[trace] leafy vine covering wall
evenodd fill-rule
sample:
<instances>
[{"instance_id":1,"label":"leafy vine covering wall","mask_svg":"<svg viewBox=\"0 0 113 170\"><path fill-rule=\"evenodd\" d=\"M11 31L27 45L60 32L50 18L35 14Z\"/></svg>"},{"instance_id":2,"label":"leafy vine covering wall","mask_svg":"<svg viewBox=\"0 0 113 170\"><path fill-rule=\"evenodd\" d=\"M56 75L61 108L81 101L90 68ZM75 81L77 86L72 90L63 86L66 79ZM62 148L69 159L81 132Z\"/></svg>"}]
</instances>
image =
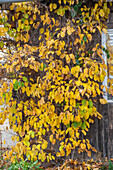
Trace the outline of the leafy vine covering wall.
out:
<instances>
[{"instance_id":1,"label":"leafy vine covering wall","mask_svg":"<svg viewBox=\"0 0 113 170\"><path fill-rule=\"evenodd\" d=\"M103 87L102 83L106 74L106 66L102 56L102 49L101 44L94 44L93 36L98 32L102 35L102 31L107 34L107 30L104 23L107 19L110 11L107 3L101 0L94 2L67 0L59 0L58 2L54 1L50 2L28 2L11 4L7 11L2 10L0 14L0 24L5 27L0 27L0 50L6 54L4 57L5 64L1 65L1 75L0 102L1 106L4 102L7 106L0 114L0 123L3 124L6 118L9 118L10 125L17 134L13 139L19 141L14 148L4 155L13 162L15 161L15 156L19 159L23 159L29 155L29 160L36 160L37 158L43 162L46 161L52 161L57 164L59 161L59 157L61 162L68 157L74 158L76 148L77 153L86 152L89 157L91 156L91 151L97 151L91 145L89 140L85 136L90 128L90 124L94 122L94 117L102 118L102 115L97 111L96 104L99 100L102 105L108 102L102 98L104 85ZM9 38L5 37L9 34Z\"/></svg>"}]
</instances>

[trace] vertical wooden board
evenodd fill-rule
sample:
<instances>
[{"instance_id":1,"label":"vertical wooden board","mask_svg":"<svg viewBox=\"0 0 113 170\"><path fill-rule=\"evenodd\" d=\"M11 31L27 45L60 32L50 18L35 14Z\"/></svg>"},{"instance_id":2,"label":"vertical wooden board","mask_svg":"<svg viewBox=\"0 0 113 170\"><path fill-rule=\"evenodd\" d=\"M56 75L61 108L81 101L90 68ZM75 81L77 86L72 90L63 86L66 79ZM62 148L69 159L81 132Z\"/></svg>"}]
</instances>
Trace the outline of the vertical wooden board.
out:
<instances>
[{"instance_id":1,"label":"vertical wooden board","mask_svg":"<svg viewBox=\"0 0 113 170\"><path fill-rule=\"evenodd\" d=\"M97 154L93 153L93 155L92 155L95 159L95 155L97 157L99 155L103 157L109 156L108 155L108 141L109 135L108 137L109 133L108 135L109 128L108 115L108 104L104 105L101 105L99 102L97 108L97 109L102 115L103 116L101 120L100 120L97 118L94 119L95 123L94 121L94 124L92 124L87 136L87 137L90 141L93 147L94 146L97 150Z\"/></svg>"},{"instance_id":2,"label":"vertical wooden board","mask_svg":"<svg viewBox=\"0 0 113 170\"><path fill-rule=\"evenodd\" d=\"M108 104L104 105L99 104L98 107L99 112L101 113L103 117L101 118L103 119L99 120L99 126L98 124L99 130L98 128L99 134L98 132L99 137L98 135L99 145L99 150L102 154L102 157L104 157L108 156Z\"/></svg>"},{"instance_id":3,"label":"vertical wooden board","mask_svg":"<svg viewBox=\"0 0 113 170\"><path fill-rule=\"evenodd\" d=\"M113 158L113 104L109 103L108 106L108 118L109 122L108 133L108 158Z\"/></svg>"}]
</instances>

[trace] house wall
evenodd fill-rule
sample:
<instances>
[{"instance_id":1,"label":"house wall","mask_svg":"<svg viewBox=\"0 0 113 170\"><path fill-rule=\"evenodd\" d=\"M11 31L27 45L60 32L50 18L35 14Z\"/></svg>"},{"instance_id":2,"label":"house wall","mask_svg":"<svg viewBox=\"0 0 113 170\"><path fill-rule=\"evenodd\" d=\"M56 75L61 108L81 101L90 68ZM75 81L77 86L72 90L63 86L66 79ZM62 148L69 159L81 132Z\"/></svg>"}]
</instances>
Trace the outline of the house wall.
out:
<instances>
[{"instance_id":1,"label":"house wall","mask_svg":"<svg viewBox=\"0 0 113 170\"><path fill-rule=\"evenodd\" d=\"M109 103L104 105L98 104L97 108L98 110L102 115L103 116L101 120L95 119L95 122L92 126L91 124L91 128L87 136L90 140L92 145L96 148L98 152L97 153L96 155L97 157L99 153L100 155L100 157L108 157L108 159L113 158L113 104L111 101L110 103L108 102ZM113 13L110 13L106 24L107 24L108 29L113 29ZM100 35L96 36L99 37L98 41L100 44L101 39L101 35L99 36ZM111 11L113 11L113 7L111 7ZM95 157L95 154L92 155Z\"/></svg>"},{"instance_id":2,"label":"house wall","mask_svg":"<svg viewBox=\"0 0 113 170\"><path fill-rule=\"evenodd\" d=\"M102 155L109 157L107 158L113 158L113 102L110 102L109 104L109 101L107 105L102 107L103 112L104 116L103 114L103 121L102 119L103 125L103 129L104 133L101 135L105 135L102 137L104 138L103 143L104 149L105 147L104 151L105 149L105 154ZM113 5L111 8L111 13L109 14L109 18L107 22L107 25L108 29L113 29Z\"/></svg>"}]
</instances>

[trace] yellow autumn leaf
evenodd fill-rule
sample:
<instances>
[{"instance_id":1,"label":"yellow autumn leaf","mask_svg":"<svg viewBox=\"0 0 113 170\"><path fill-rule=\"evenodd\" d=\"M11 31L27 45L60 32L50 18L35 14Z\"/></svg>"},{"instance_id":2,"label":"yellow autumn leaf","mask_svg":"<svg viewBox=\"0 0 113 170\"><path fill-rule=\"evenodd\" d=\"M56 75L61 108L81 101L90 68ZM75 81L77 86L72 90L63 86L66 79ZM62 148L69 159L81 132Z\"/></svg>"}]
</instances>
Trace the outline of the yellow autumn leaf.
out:
<instances>
[{"instance_id":1,"label":"yellow autumn leaf","mask_svg":"<svg viewBox=\"0 0 113 170\"><path fill-rule=\"evenodd\" d=\"M49 6L51 12L53 9L53 4L51 2Z\"/></svg>"},{"instance_id":2,"label":"yellow autumn leaf","mask_svg":"<svg viewBox=\"0 0 113 170\"><path fill-rule=\"evenodd\" d=\"M81 120L79 115L75 117L75 121L77 122L81 122L79 121Z\"/></svg>"},{"instance_id":3,"label":"yellow autumn leaf","mask_svg":"<svg viewBox=\"0 0 113 170\"><path fill-rule=\"evenodd\" d=\"M53 9L56 9L57 7L56 3L53 4Z\"/></svg>"},{"instance_id":4,"label":"yellow autumn leaf","mask_svg":"<svg viewBox=\"0 0 113 170\"><path fill-rule=\"evenodd\" d=\"M68 35L70 35L75 31L74 28L73 28L69 26L68 25L67 30Z\"/></svg>"},{"instance_id":5,"label":"yellow autumn leaf","mask_svg":"<svg viewBox=\"0 0 113 170\"><path fill-rule=\"evenodd\" d=\"M61 32L61 36L62 38L65 37L65 32Z\"/></svg>"},{"instance_id":6,"label":"yellow autumn leaf","mask_svg":"<svg viewBox=\"0 0 113 170\"><path fill-rule=\"evenodd\" d=\"M13 17L12 15L12 20L15 21L14 15Z\"/></svg>"},{"instance_id":7,"label":"yellow autumn leaf","mask_svg":"<svg viewBox=\"0 0 113 170\"><path fill-rule=\"evenodd\" d=\"M53 134L51 134L49 138L52 143L53 140Z\"/></svg>"},{"instance_id":8,"label":"yellow autumn leaf","mask_svg":"<svg viewBox=\"0 0 113 170\"><path fill-rule=\"evenodd\" d=\"M85 137L86 135L86 131L84 130L82 130L82 132L84 135Z\"/></svg>"},{"instance_id":9,"label":"yellow autumn leaf","mask_svg":"<svg viewBox=\"0 0 113 170\"><path fill-rule=\"evenodd\" d=\"M42 145L42 149L46 149L47 147L47 143L48 145L47 141L44 141Z\"/></svg>"},{"instance_id":10,"label":"yellow autumn leaf","mask_svg":"<svg viewBox=\"0 0 113 170\"><path fill-rule=\"evenodd\" d=\"M23 142L26 146L30 146L30 142L26 141L28 140L23 140Z\"/></svg>"},{"instance_id":11,"label":"yellow autumn leaf","mask_svg":"<svg viewBox=\"0 0 113 170\"><path fill-rule=\"evenodd\" d=\"M89 117L89 112L86 112L84 116L84 117L86 121Z\"/></svg>"},{"instance_id":12,"label":"yellow autumn leaf","mask_svg":"<svg viewBox=\"0 0 113 170\"><path fill-rule=\"evenodd\" d=\"M104 17L105 14L103 9L102 8L99 12L100 16L103 17Z\"/></svg>"},{"instance_id":13,"label":"yellow autumn leaf","mask_svg":"<svg viewBox=\"0 0 113 170\"><path fill-rule=\"evenodd\" d=\"M94 10L96 11L98 7L98 3L96 3L95 6Z\"/></svg>"},{"instance_id":14,"label":"yellow autumn leaf","mask_svg":"<svg viewBox=\"0 0 113 170\"><path fill-rule=\"evenodd\" d=\"M36 15L33 15L33 20L36 20Z\"/></svg>"},{"instance_id":15,"label":"yellow autumn leaf","mask_svg":"<svg viewBox=\"0 0 113 170\"><path fill-rule=\"evenodd\" d=\"M92 36L93 35L89 34L87 36L90 42L92 40Z\"/></svg>"},{"instance_id":16,"label":"yellow autumn leaf","mask_svg":"<svg viewBox=\"0 0 113 170\"><path fill-rule=\"evenodd\" d=\"M112 2L110 0L109 4L110 2L110 6L112 6Z\"/></svg>"},{"instance_id":17,"label":"yellow autumn leaf","mask_svg":"<svg viewBox=\"0 0 113 170\"><path fill-rule=\"evenodd\" d=\"M80 134L77 130L76 133L76 137L79 138Z\"/></svg>"},{"instance_id":18,"label":"yellow autumn leaf","mask_svg":"<svg viewBox=\"0 0 113 170\"><path fill-rule=\"evenodd\" d=\"M75 45L80 41L77 37L74 42L74 46Z\"/></svg>"},{"instance_id":19,"label":"yellow autumn leaf","mask_svg":"<svg viewBox=\"0 0 113 170\"><path fill-rule=\"evenodd\" d=\"M101 73L100 78L101 82L104 81L105 76L102 74Z\"/></svg>"},{"instance_id":20,"label":"yellow autumn leaf","mask_svg":"<svg viewBox=\"0 0 113 170\"><path fill-rule=\"evenodd\" d=\"M63 0L64 4L66 4L66 0Z\"/></svg>"},{"instance_id":21,"label":"yellow autumn leaf","mask_svg":"<svg viewBox=\"0 0 113 170\"><path fill-rule=\"evenodd\" d=\"M107 102L107 100L105 99L99 99L101 104L106 104Z\"/></svg>"},{"instance_id":22,"label":"yellow autumn leaf","mask_svg":"<svg viewBox=\"0 0 113 170\"><path fill-rule=\"evenodd\" d=\"M4 146L6 142L4 139Z\"/></svg>"},{"instance_id":23,"label":"yellow autumn leaf","mask_svg":"<svg viewBox=\"0 0 113 170\"><path fill-rule=\"evenodd\" d=\"M10 7L10 10L13 10L15 6L13 3Z\"/></svg>"},{"instance_id":24,"label":"yellow autumn leaf","mask_svg":"<svg viewBox=\"0 0 113 170\"><path fill-rule=\"evenodd\" d=\"M70 63L70 59L69 55L66 55L66 62L69 63Z\"/></svg>"},{"instance_id":25,"label":"yellow autumn leaf","mask_svg":"<svg viewBox=\"0 0 113 170\"><path fill-rule=\"evenodd\" d=\"M40 144L39 144L36 146L39 151L40 149Z\"/></svg>"},{"instance_id":26,"label":"yellow autumn leaf","mask_svg":"<svg viewBox=\"0 0 113 170\"><path fill-rule=\"evenodd\" d=\"M102 31L106 34L107 33L107 29L103 28Z\"/></svg>"},{"instance_id":27,"label":"yellow autumn leaf","mask_svg":"<svg viewBox=\"0 0 113 170\"><path fill-rule=\"evenodd\" d=\"M44 30L44 28L41 28L40 31L41 34L43 34Z\"/></svg>"},{"instance_id":28,"label":"yellow autumn leaf","mask_svg":"<svg viewBox=\"0 0 113 170\"><path fill-rule=\"evenodd\" d=\"M87 153L88 157L91 157L91 151L88 151Z\"/></svg>"},{"instance_id":29,"label":"yellow autumn leaf","mask_svg":"<svg viewBox=\"0 0 113 170\"><path fill-rule=\"evenodd\" d=\"M86 149L86 145L82 143L80 145L81 150L82 149Z\"/></svg>"}]
</instances>

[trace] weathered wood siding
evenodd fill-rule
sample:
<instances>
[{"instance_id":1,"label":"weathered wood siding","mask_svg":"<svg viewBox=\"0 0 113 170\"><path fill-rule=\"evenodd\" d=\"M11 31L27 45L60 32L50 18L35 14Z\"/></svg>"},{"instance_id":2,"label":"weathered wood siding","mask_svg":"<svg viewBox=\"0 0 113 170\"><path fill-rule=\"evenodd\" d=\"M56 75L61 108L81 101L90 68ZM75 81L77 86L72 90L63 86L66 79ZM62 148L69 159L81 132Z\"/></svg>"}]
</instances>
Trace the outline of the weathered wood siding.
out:
<instances>
[{"instance_id":1,"label":"weathered wood siding","mask_svg":"<svg viewBox=\"0 0 113 170\"><path fill-rule=\"evenodd\" d=\"M108 158L113 158L113 103L108 103L108 107L106 113L106 114L108 118L108 125L109 126L104 128L107 129L105 128L109 129L107 130L108 136L108 143L107 147L108 145L107 151L108 149ZM111 12L109 16L108 24L108 28L111 29L113 29L113 5L111 8Z\"/></svg>"},{"instance_id":2,"label":"weathered wood siding","mask_svg":"<svg viewBox=\"0 0 113 170\"><path fill-rule=\"evenodd\" d=\"M107 111L108 115L108 156L109 158L113 158L113 104L108 104L108 113Z\"/></svg>"},{"instance_id":3,"label":"weathered wood siding","mask_svg":"<svg viewBox=\"0 0 113 170\"><path fill-rule=\"evenodd\" d=\"M95 119L95 122L92 126L91 124L91 128L87 136L90 140L92 145L97 149L98 153L101 153L101 156L104 157L108 157L108 159L113 158L113 103L109 103L108 101L108 104L104 105L98 104L98 108L97 106L98 111L102 114L103 118L101 120ZM112 13L109 14L109 17L107 23L108 29L113 29L113 5L111 8ZM101 36L96 36L100 38L100 42L98 38L97 40L100 44L101 38ZM94 40L95 42L97 41L95 40Z\"/></svg>"}]
</instances>

